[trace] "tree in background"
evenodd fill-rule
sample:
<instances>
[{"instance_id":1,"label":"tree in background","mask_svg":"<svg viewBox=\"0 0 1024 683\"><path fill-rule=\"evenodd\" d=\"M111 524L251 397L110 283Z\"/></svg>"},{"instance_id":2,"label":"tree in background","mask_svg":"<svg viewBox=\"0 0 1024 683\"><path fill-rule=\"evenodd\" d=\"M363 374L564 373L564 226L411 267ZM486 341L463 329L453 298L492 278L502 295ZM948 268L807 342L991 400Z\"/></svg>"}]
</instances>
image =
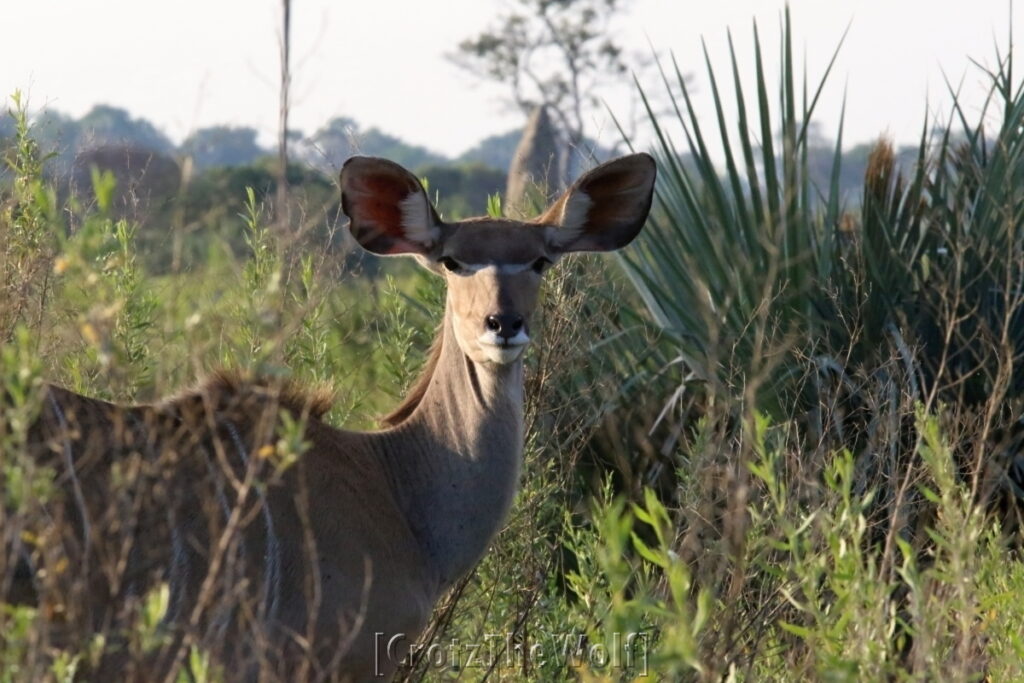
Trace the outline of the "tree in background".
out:
<instances>
[{"instance_id":1,"label":"tree in background","mask_svg":"<svg viewBox=\"0 0 1024 683\"><path fill-rule=\"evenodd\" d=\"M497 169L508 169L510 165L517 146L522 135L522 129L518 128L508 132L487 137L465 152L459 157L459 161L479 163Z\"/></svg>"},{"instance_id":2,"label":"tree in background","mask_svg":"<svg viewBox=\"0 0 1024 683\"><path fill-rule=\"evenodd\" d=\"M115 185L103 193L109 193L109 210L114 217L127 219L142 225L178 194L182 180L180 167L172 157L146 148L129 145L105 145L81 151L76 157L68 180L70 192L83 202L91 206L96 199L94 171L109 173Z\"/></svg>"},{"instance_id":3,"label":"tree in background","mask_svg":"<svg viewBox=\"0 0 1024 683\"><path fill-rule=\"evenodd\" d=\"M621 13L629 0L516 0L512 9L498 19L497 23L476 36L463 41L452 61L482 79L493 80L510 86L509 100L527 116L539 106L547 106L572 149L590 156L585 145L586 123L590 114L601 105L598 94L602 85L613 79L624 77L628 70L623 50L609 29L615 17Z\"/></svg>"},{"instance_id":4,"label":"tree in background","mask_svg":"<svg viewBox=\"0 0 1024 683\"><path fill-rule=\"evenodd\" d=\"M107 105L96 105L77 122L80 132L77 147L81 149L112 144L126 144L163 153L170 153L174 151L174 144L150 122L142 118L135 119L124 109Z\"/></svg>"},{"instance_id":5,"label":"tree in background","mask_svg":"<svg viewBox=\"0 0 1024 683\"><path fill-rule=\"evenodd\" d=\"M173 143L157 128L145 118L134 118L124 109L104 104L98 104L78 120L53 109L43 109L32 116L32 129L34 138L47 157L46 167L48 174L57 177L67 176L71 171L74 159L81 151L108 146L127 146L171 155L176 151ZM5 137L3 123L0 123L0 138ZM1 118L9 120L5 112Z\"/></svg>"},{"instance_id":6,"label":"tree in background","mask_svg":"<svg viewBox=\"0 0 1024 683\"><path fill-rule=\"evenodd\" d=\"M44 109L34 116L32 122L34 138L46 157L45 167L48 173L58 176L66 175L70 170L78 149L81 131L78 121L54 109Z\"/></svg>"},{"instance_id":7,"label":"tree in background","mask_svg":"<svg viewBox=\"0 0 1024 683\"><path fill-rule=\"evenodd\" d=\"M428 190L432 200L436 199L436 207L445 220L456 220L485 214L487 210L487 198L504 190L507 180L507 172L479 162L468 162L456 163L447 162L438 164L430 164L416 168L416 175L427 180Z\"/></svg>"},{"instance_id":8,"label":"tree in background","mask_svg":"<svg viewBox=\"0 0 1024 683\"><path fill-rule=\"evenodd\" d=\"M218 166L234 166L248 164L270 153L257 144L257 131L250 127L237 127L220 125L200 129L189 135L181 144L181 152L190 157L197 170Z\"/></svg>"},{"instance_id":9,"label":"tree in background","mask_svg":"<svg viewBox=\"0 0 1024 683\"><path fill-rule=\"evenodd\" d=\"M515 152L524 132L524 128L517 128L504 133L488 136L460 155L455 161L461 162L480 163L493 168L507 170L511 165ZM615 145L605 146L588 137L582 147L597 161L607 160L616 155L617 150Z\"/></svg>"},{"instance_id":10,"label":"tree in background","mask_svg":"<svg viewBox=\"0 0 1024 683\"><path fill-rule=\"evenodd\" d=\"M12 138L15 134L16 129L13 116L4 114L6 115L0 115L0 141L8 138Z\"/></svg>"},{"instance_id":11,"label":"tree in background","mask_svg":"<svg viewBox=\"0 0 1024 683\"><path fill-rule=\"evenodd\" d=\"M445 163L445 158L422 147L409 144L376 128L362 131L356 121L347 117L336 117L317 131L302 145L297 148L296 155L309 164L333 176L348 157L358 154L386 157L408 168L414 168L427 164Z\"/></svg>"}]
</instances>

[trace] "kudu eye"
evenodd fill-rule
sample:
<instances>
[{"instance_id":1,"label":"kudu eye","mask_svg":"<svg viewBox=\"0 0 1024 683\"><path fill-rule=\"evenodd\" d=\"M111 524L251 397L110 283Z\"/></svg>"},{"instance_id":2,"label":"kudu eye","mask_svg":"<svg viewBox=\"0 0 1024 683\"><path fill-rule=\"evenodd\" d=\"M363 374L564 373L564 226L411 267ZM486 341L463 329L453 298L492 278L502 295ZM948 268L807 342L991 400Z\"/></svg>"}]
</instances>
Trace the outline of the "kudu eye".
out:
<instances>
[{"instance_id":1,"label":"kudu eye","mask_svg":"<svg viewBox=\"0 0 1024 683\"><path fill-rule=\"evenodd\" d=\"M531 266L534 271L539 274L544 272L545 269L550 265L551 265L551 261L544 257L542 257L535 260Z\"/></svg>"},{"instance_id":2,"label":"kudu eye","mask_svg":"<svg viewBox=\"0 0 1024 683\"><path fill-rule=\"evenodd\" d=\"M455 259L450 257L443 257L438 260L447 270L452 272L456 272L461 269L458 263Z\"/></svg>"}]
</instances>

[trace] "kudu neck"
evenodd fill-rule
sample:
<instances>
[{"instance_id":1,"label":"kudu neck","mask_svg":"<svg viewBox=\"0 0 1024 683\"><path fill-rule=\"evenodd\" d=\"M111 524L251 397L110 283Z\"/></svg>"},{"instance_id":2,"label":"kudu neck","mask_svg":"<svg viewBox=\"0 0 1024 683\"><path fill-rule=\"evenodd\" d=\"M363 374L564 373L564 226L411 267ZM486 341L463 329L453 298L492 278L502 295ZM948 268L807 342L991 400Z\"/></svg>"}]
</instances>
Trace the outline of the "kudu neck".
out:
<instances>
[{"instance_id":1,"label":"kudu neck","mask_svg":"<svg viewBox=\"0 0 1024 683\"><path fill-rule=\"evenodd\" d=\"M421 401L406 421L395 430L393 435L407 441L407 446L392 450L391 461L398 497L414 531L438 571L442 585L448 585L473 567L503 523L518 485L523 439L523 368L521 359L507 365L477 364L470 360L458 345L450 312L445 314L437 362Z\"/></svg>"},{"instance_id":2,"label":"kudu neck","mask_svg":"<svg viewBox=\"0 0 1024 683\"><path fill-rule=\"evenodd\" d=\"M523 366L522 357L510 364L476 363L465 354L456 339L453 315L447 309L440 333L440 350L434 372L424 394L421 408L422 418L440 431L453 430L460 435L466 435L478 422L489 423L495 416L500 419L515 418L520 424L523 404Z\"/></svg>"}]
</instances>

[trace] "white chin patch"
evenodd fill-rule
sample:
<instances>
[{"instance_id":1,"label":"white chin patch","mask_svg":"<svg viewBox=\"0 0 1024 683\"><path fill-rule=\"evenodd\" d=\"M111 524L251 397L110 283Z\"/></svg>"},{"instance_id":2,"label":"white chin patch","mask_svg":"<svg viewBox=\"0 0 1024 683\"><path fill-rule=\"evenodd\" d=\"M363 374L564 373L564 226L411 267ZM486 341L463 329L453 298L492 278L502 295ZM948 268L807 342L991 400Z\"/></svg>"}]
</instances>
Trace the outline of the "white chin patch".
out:
<instances>
[{"instance_id":1,"label":"white chin patch","mask_svg":"<svg viewBox=\"0 0 1024 683\"><path fill-rule=\"evenodd\" d=\"M506 341L493 332L486 332L478 338L478 346L489 361L499 364L508 364L519 358L529 341L529 337L521 330L517 335Z\"/></svg>"},{"instance_id":2,"label":"white chin patch","mask_svg":"<svg viewBox=\"0 0 1024 683\"><path fill-rule=\"evenodd\" d=\"M481 344L480 348L489 361L498 364L508 364L518 359L526 345L514 346L498 346L487 344Z\"/></svg>"}]
</instances>

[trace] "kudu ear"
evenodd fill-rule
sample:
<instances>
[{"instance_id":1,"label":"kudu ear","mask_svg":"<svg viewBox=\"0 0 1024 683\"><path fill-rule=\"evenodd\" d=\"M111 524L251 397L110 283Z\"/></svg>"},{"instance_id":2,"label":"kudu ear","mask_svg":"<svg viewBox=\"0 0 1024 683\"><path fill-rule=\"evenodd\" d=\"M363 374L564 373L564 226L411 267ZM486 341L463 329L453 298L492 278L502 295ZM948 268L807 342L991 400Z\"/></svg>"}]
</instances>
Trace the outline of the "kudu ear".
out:
<instances>
[{"instance_id":1,"label":"kudu ear","mask_svg":"<svg viewBox=\"0 0 1024 683\"><path fill-rule=\"evenodd\" d=\"M340 177L343 210L350 220L350 232L363 248L380 255L414 254L431 255L439 245L442 234L442 223L417 178L398 164L381 158L356 156L347 160L343 166Z\"/></svg>"},{"instance_id":2,"label":"kudu ear","mask_svg":"<svg viewBox=\"0 0 1024 683\"><path fill-rule=\"evenodd\" d=\"M604 163L583 175L538 219L538 223L549 226L549 242L556 251L564 252L585 251L610 251L626 246L636 237L646 220L651 206L656 172L655 162L650 155L641 153L623 157Z\"/></svg>"}]
</instances>

